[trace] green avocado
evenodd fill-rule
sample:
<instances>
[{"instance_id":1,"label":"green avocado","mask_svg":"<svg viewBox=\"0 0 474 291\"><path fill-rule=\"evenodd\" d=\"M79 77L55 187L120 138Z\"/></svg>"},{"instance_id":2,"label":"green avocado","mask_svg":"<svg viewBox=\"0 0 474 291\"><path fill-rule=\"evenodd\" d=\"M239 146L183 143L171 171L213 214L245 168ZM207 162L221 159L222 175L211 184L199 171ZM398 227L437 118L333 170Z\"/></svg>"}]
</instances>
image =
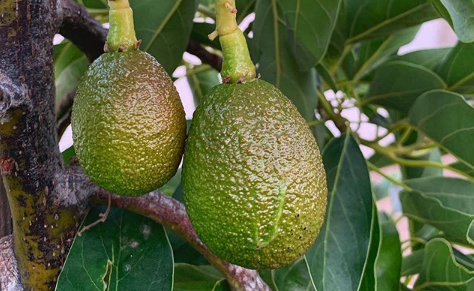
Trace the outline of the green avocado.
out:
<instances>
[{"instance_id":1,"label":"green avocado","mask_svg":"<svg viewBox=\"0 0 474 291\"><path fill-rule=\"evenodd\" d=\"M196 110L185 149L182 177L185 205L193 225L199 237L206 246L218 256L234 264L253 269L274 269L290 263L303 255L314 242L322 225L326 209L327 193L325 172L319 150L310 129L293 104L276 87L262 80L254 80L241 84L225 84L215 87Z\"/></svg>"},{"instance_id":2,"label":"green avocado","mask_svg":"<svg viewBox=\"0 0 474 291\"><path fill-rule=\"evenodd\" d=\"M72 125L74 145L80 163L91 180L103 188L119 195L134 196L143 195L164 185L176 172L182 157L186 132L185 114L177 91L163 67L150 55L144 52L134 51L105 53L94 62L85 74L78 88L74 102L71 121Z\"/></svg>"}]
</instances>

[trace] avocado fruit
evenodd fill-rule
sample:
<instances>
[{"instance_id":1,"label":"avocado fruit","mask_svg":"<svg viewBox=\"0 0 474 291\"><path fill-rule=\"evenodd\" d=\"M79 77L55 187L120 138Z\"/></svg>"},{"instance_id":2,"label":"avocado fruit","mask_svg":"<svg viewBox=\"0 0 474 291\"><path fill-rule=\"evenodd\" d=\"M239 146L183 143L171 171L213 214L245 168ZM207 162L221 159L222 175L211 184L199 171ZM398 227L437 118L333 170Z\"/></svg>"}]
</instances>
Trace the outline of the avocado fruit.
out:
<instances>
[{"instance_id":1,"label":"avocado fruit","mask_svg":"<svg viewBox=\"0 0 474 291\"><path fill-rule=\"evenodd\" d=\"M186 131L185 113L177 91L171 79L161 65L150 54L137 50L119 52L109 52L102 55L91 65L83 77L77 91L73 106L71 119L74 145L79 161L85 172L93 182L107 190L120 195L129 196L137 196L145 194L160 187L173 177L180 163L183 154Z\"/></svg>"},{"instance_id":2,"label":"avocado fruit","mask_svg":"<svg viewBox=\"0 0 474 291\"><path fill-rule=\"evenodd\" d=\"M306 122L291 101L284 96L275 86L262 80L254 79L241 84L221 84L211 90L194 114L185 149L182 178L185 206L194 227L200 239L215 254L231 263L252 269L274 269L289 264L303 255L314 242L323 223L326 209L327 195L326 177L320 153L314 138Z\"/></svg>"}]
</instances>

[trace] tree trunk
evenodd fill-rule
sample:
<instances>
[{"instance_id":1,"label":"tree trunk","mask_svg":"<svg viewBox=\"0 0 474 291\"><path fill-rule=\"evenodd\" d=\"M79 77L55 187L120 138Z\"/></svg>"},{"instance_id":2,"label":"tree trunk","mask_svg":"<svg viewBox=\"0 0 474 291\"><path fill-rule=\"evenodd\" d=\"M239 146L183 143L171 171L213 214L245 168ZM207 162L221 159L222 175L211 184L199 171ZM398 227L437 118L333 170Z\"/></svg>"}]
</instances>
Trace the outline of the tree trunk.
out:
<instances>
[{"instance_id":1,"label":"tree trunk","mask_svg":"<svg viewBox=\"0 0 474 291\"><path fill-rule=\"evenodd\" d=\"M57 277L75 233L80 216L76 208L60 208L56 196L57 174L61 172L63 167L59 152L54 112L54 83L52 53L52 40L58 28L56 0L5 0L0 7L0 144L0 167L13 218L14 247L22 280L26 290L54 290Z\"/></svg>"}]
</instances>

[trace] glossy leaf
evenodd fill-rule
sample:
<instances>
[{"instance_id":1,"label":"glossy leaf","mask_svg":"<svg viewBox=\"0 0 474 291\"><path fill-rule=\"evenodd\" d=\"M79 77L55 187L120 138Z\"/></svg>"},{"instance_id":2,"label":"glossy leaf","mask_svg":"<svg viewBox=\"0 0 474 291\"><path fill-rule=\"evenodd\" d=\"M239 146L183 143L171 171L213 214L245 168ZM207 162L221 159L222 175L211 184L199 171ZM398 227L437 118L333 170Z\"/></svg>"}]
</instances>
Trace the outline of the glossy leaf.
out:
<instances>
[{"instance_id":1,"label":"glossy leaf","mask_svg":"<svg viewBox=\"0 0 474 291\"><path fill-rule=\"evenodd\" d=\"M365 265L364 272L360 287L359 287L358 291L374 291L374 287L378 285L378 280L376 266L376 261L380 250L381 236L381 231L378 216L377 210L375 204L374 204L372 212L371 238L370 244L370 248L368 256Z\"/></svg>"},{"instance_id":2,"label":"glossy leaf","mask_svg":"<svg viewBox=\"0 0 474 291\"><path fill-rule=\"evenodd\" d=\"M386 38L363 42L353 47L350 54L344 59L342 67L347 76L348 79L357 81L363 78L390 58L397 53L400 47L412 41L419 30L419 25L411 28L400 31Z\"/></svg>"},{"instance_id":3,"label":"glossy leaf","mask_svg":"<svg viewBox=\"0 0 474 291\"><path fill-rule=\"evenodd\" d=\"M452 48L446 56L437 71L440 77L444 79L448 86L448 90L460 93L474 93L474 71L471 69L474 65L474 44L459 43L456 47Z\"/></svg>"},{"instance_id":4,"label":"glossy leaf","mask_svg":"<svg viewBox=\"0 0 474 291\"><path fill-rule=\"evenodd\" d=\"M253 24L254 30L254 42L258 49L252 60L259 62L259 72L263 79L272 83L282 91L296 106L305 119L309 121L314 119L314 113L317 103L317 95L316 72L314 68L307 72L301 72L298 67L290 46L288 37L287 28L283 22L279 21L283 16L275 0L258 0L255 8L256 18Z\"/></svg>"},{"instance_id":5,"label":"glossy leaf","mask_svg":"<svg viewBox=\"0 0 474 291\"><path fill-rule=\"evenodd\" d=\"M311 279L309 273L307 264L305 256L292 264L288 266L278 269L274 270L262 271L260 273L262 277L267 283L273 291L283 291L287 290L298 291L316 291L314 287Z\"/></svg>"},{"instance_id":6,"label":"glossy leaf","mask_svg":"<svg viewBox=\"0 0 474 291\"><path fill-rule=\"evenodd\" d=\"M360 0L345 0L346 7L345 9L346 25L344 28L347 34L347 38L346 43L354 43L365 39L382 37L392 35L395 31L417 25L436 17L438 16L431 6L426 0L400 0L395 3L390 0L380 0L376 1Z\"/></svg>"},{"instance_id":7,"label":"glossy leaf","mask_svg":"<svg viewBox=\"0 0 474 291\"><path fill-rule=\"evenodd\" d=\"M318 291L347 291L358 290L361 283L365 265L369 254L371 238L371 228L373 216L373 203L368 170L363 156L355 139L350 135L343 135L342 137L331 141L323 151L323 159L326 169L329 192L327 212L324 224L315 243L306 255L311 276Z\"/></svg>"},{"instance_id":8,"label":"glossy leaf","mask_svg":"<svg viewBox=\"0 0 474 291\"><path fill-rule=\"evenodd\" d=\"M154 290L172 291L173 283L173 260L172 251L163 227L142 216L119 209L112 209L106 221L84 232L82 236L76 238L72 246L58 281L57 291L69 291L73 290L80 291L101 290L116 291L123 290L131 291ZM85 219L84 225L88 225L97 220L100 213L104 212L104 208L93 208Z\"/></svg>"},{"instance_id":9,"label":"glossy leaf","mask_svg":"<svg viewBox=\"0 0 474 291\"><path fill-rule=\"evenodd\" d=\"M229 285L225 286L225 285L218 287L221 283L221 281L225 281L221 273L212 266L195 266L187 264L177 263L179 264L175 264L175 268L174 283L173 291L218 291L230 290Z\"/></svg>"},{"instance_id":10,"label":"glossy leaf","mask_svg":"<svg viewBox=\"0 0 474 291\"><path fill-rule=\"evenodd\" d=\"M334 29L336 24L339 8L342 0L326 0L306 1L298 0L294 1L278 0L277 1L285 20L289 36L289 43L300 69L304 71L308 71L319 63L324 56L328 47Z\"/></svg>"},{"instance_id":11,"label":"glossy leaf","mask_svg":"<svg viewBox=\"0 0 474 291\"><path fill-rule=\"evenodd\" d=\"M410 63L397 61L393 61L382 66L377 70L371 84L369 93L364 102L371 103L380 105L399 110L403 112L408 112L412 105L421 94L431 90L446 88L442 79L432 71L424 67Z\"/></svg>"},{"instance_id":12,"label":"glossy leaf","mask_svg":"<svg viewBox=\"0 0 474 291\"><path fill-rule=\"evenodd\" d=\"M474 272L470 272L464 267L455 261L449 242L443 239L436 239L429 242L428 243L425 248L423 262L421 271L415 285L415 290L434 291L444 290L467 291L473 290L474 286Z\"/></svg>"},{"instance_id":13,"label":"glossy leaf","mask_svg":"<svg viewBox=\"0 0 474 291\"><path fill-rule=\"evenodd\" d=\"M446 91L437 90L428 92L419 97L410 112L409 117L410 123L414 125L417 129L437 143L445 150L458 157L459 160L471 168L474 167L474 151L471 150L474 142L474 109L465 100L461 95Z\"/></svg>"},{"instance_id":14,"label":"glossy leaf","mask_svg":"<svg viewBox=\"0 0 474 291\"><path fill-rule=\"evenodd\" d=\"M474 245L474 231L473 227L474 217L474 184L465 180L443 177L429 177L404 181L414 191L406 192L402 192L400 197L403 207L403 211L410 218L433 226L444 232L445 237L460 243Z\"/></svg>"},{"instance_id":15,"label":"glossy leaf","mask_svg":"<svg viewBox=\"0 0 474 291\"><path fill-rule=\"evenodd\" d=\"M151 0L130 0L130 4L134 12L134 19L137 38L142 40L141 49L153 55L163 66L170 75L180 63L182 59L182 55L187 47L188 41L192 28L194 15L199 1L195 0L163 0L159 1Z\"/></svg>"},{"instance_id":16,"label":"glossy leaf","mask_svg":"<svg viewBox=\"0 0 474 291\"><path fill-rule=\"evenodd\" d=\"M450 52L452 48L442 48L438 49L433 49L421 50L413 52L407 54L394 57L392 60L396 61L400 61L412 63L424 67L433 71L435 71L438 65L440 65L443 60Z\"/></svg>"},{"instance_id":17,"label":"glossy leaf","mask_svg":"<svg viewBox=\"0 0 474 291\"><path fill-rule=\"evenodd\" d=\"M473 29L474 23L474 19L472 16L474 13L474 2L469 0L438 0L445 6L449 13L456 33L459 39L465 43L469 43L474 41L474 33Z\"/></svg>"},{"instance_id":18,"label":"glossy leaf","mask_svg":"<svg viewBox=\"0 0 474 291\"><path fill-rule=\"evenodd\" d=\"M238 12L237 15L237 19L238 23L239 23L246 17L251 13L254 11L256 0L236 0L236 7ZM214 0L213 0L214 2L216 1Z\"/></svg>"},{"instance_id":19,"label":"glossy leaf","mask_svg":"<svg viewBox=\"0 0 474 291\"><path fill-rule=\"evenodd\" d=\"M395 222L385 214L380 214L381 239L381 243L375 264L377 279L376 291L398 291L401 272L402 257L401 244L398 231Z\"/></svg>"}]
</instances>

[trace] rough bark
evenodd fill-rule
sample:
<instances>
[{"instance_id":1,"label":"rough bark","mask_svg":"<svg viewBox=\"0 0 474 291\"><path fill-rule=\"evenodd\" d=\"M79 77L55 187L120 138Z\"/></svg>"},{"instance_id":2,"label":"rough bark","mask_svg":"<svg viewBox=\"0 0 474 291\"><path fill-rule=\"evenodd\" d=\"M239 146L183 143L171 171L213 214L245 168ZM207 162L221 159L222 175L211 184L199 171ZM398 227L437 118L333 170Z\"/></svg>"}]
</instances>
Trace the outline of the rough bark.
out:
<instances>
[{"instance_id":1,"label":"rough bark","mask_svg":"<svg viewBox=\"0 0 474 291\"><path fill-rule=\"evenodd\" d=\"M57 190L56 174L61 171L62 165L59 152L54 113L54 82L52 62L52 40L57 28L57 13L56 0L8 0L2 4L0 32L0 94L0 168L13 217L14 247L22 282L26 290L54 290L57 276L65 258L68 247L74 236L80 214L76 206L60 207L55 197Z\"/></svg>"}]
</instances>

